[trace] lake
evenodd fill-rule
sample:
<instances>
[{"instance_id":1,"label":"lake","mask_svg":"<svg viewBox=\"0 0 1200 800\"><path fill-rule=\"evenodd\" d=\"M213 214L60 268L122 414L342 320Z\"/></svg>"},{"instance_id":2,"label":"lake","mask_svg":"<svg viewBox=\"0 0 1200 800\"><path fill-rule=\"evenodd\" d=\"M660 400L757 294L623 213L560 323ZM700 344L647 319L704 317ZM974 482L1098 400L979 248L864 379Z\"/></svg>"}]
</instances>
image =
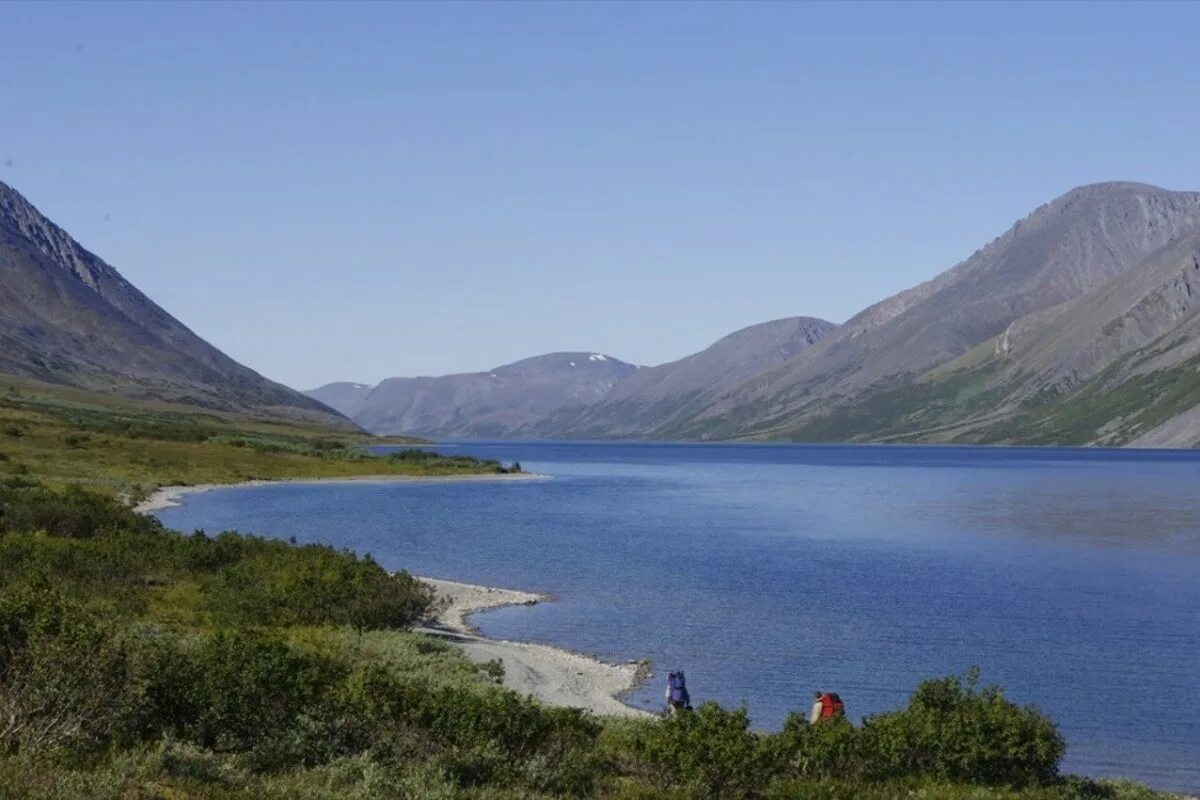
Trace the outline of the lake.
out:
<instances>
[{"instance_id":1,"label":"lake","mask_svg":"<svg viewBox=\"0 0 1200 800\"><path fill-rule=\"evenodd\" d=\"M488 636L557 644L612 660L651 658L656 676L628 702L657 710L667 669L686 669L693 699L747 705L756 728L777 728L791 709L807 709L815 688L840 692L851 719L899 707L921 678L963 672L973 664L1018 703L1035 703L1059 722L1069 742L1064 769L1095 776L1124 775L1165 789L1200 790L1200 453L1083 449L607 443L463 442L439 449L522 463L554 480L477 483L290 485L232 488L196 495L159 515L167 525L184 531L233 529L368 552L385 566L436 577L553 593L556 603L491 611L473 619Z\"/></svg>"}]
</instances>

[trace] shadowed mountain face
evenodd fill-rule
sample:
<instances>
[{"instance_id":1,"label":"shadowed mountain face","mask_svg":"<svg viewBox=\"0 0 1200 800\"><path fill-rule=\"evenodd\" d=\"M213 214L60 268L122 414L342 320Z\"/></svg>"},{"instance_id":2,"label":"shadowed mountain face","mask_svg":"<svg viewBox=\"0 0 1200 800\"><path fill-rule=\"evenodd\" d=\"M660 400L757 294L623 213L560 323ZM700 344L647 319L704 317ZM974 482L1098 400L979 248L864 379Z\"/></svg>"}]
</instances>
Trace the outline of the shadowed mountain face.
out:
<instances>
[{"instance_id":1,"label":"shadowed mountain face","mask_svg":"<svg viewBox=\"0 0 1200 800\"><path fill-rule=\"evenodd\" d=\"M469 437L518 436L530 433L533 426L563 408L589 405L608 395L617 383L636 371L637 367L598 353L566 352L542 355L480 373L468 373L436 377L394 378L383 381L365 396L346 384L331 384L309 392L310 396L326 398L369 430L380 433L415 433L426 435Z\"/></svg>"},{"instance_id":2,"label":"shadowed mountain face","mask_svg":"<svg viewBox=\"0 0 1200 800\"><path fill-rule=\"evenodd\" d=\"M0 182L0 372L141 400L159 400L221 410L312 421L347 427L349 423L318 402L272 381L237 363L192 333L125 280L117 271L73 240L67 233L44 217L14 189Z\"/></svg>"}]
</instances>

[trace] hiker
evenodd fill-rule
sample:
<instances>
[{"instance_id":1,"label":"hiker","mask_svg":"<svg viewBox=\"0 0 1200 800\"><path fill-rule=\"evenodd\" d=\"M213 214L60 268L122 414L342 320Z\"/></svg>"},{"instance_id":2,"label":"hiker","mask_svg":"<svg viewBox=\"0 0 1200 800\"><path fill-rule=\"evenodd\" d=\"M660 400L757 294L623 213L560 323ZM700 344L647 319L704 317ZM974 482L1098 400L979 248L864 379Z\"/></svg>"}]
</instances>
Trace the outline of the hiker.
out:
<instances>
[{"instance_id":1,"label":"hiker","mask_svg":"<svg viewBox=\"0 0 1200 800\"><path fill-rule=\"evenodd\" d=\"M671 671L668 676L665 698L667 703L667 711L671 716L685 710L691 710L690 697L686 685L685 675L683 671Z\"/></svg>"},{"instance_id":2,"label":"hiker","mask_svg":"<svg viewBox=\"0 0 1200 800\"><path fill-rule=\"evenodd\" d=\"M845 716L844 704L837 693L832 693L818 691L814 692L814 701L810 716L810 724L815 725L823 721L832 719L839 716Z\"/></svg>"}]
</instances>

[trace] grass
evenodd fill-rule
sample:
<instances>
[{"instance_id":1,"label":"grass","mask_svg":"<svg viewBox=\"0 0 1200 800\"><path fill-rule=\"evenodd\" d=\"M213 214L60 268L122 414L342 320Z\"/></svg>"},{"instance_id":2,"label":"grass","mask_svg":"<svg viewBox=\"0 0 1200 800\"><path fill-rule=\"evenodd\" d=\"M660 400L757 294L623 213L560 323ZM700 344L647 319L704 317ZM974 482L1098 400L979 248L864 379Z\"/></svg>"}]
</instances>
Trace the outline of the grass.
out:
<instances>
[{"instance_id":1,"label":"grass","mask_svg":"<svg viewBox=\"0 0 1200 800\"><path fill-rule=\"evenodd\" d=\"M161 404L138 404L105 396L7 377L0 381L0 475L29 476L53 485L82 484L106 493L142 497L159 486L241 482L256 479L339 478L377 475L432 476L497 473L504 469L498 463L465 457L394 459L373 456L366 450L370 444L412 441L395 436L381 441L359 431L226 415Z\"/></svg>"}]
</instances>

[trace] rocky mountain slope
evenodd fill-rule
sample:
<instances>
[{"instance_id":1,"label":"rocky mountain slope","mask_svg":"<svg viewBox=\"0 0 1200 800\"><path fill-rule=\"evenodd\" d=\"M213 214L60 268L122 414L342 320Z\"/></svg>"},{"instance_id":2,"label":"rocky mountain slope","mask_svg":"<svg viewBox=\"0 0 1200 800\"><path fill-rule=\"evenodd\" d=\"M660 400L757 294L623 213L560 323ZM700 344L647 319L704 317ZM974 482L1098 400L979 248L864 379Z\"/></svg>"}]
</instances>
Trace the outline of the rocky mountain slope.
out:
<instances>
[{"instance_id":1,"label":"rocky mountain slope","mask_svg":"<svg viewBox=\"0 0 1200 800\"><path fill-rule=\"evenodd\" d=\"M362 397L360 390L334 383L311 391L310 396L324 398L372 432L461 437L516 436L531 434L533 426L564 408L590 405L608 395L616 384L636 371L637 367L599 353L565 352L532 357L482 373L467 373L435 377L395 378L385 380Z\"/></svg>"},{"instance_id":2,"label":"rocky mountain slope","mask_svg":"<svg viewBox=\"0 0 1200 800\"><path fill-rule=\"evenodd\" d=\"M0 372L139 400L164 401L213 409L284 417L349 427L349 423L324 405L295 391L268 380L213 348L152 302L101 259L81 246L12 188L0 182Z\"/></svg>"},{"instance_id":3,"label":"rocky mountain slope","mask_svg":"<svg viewBox=\"0 0 1200 800\"><path fill-rule=\"evenodd\" d=\"M1200 401L1200 392L1184 392L1177 398L1169 387L1195 387L1196 301L1194 262L1200 230L1200 193L1172 192L1139 184L1110 182L1076 189L1037 210L966 261L931 281L866 309L817 345L761 379L744 383L705 407L689 410L684 422L647 432L649 436L825 440L987 441L1074 444L1144 442L1183 445L1197 444L1183 428L1162 439L1142 438Z\"/></svg>"}]
</instances>

